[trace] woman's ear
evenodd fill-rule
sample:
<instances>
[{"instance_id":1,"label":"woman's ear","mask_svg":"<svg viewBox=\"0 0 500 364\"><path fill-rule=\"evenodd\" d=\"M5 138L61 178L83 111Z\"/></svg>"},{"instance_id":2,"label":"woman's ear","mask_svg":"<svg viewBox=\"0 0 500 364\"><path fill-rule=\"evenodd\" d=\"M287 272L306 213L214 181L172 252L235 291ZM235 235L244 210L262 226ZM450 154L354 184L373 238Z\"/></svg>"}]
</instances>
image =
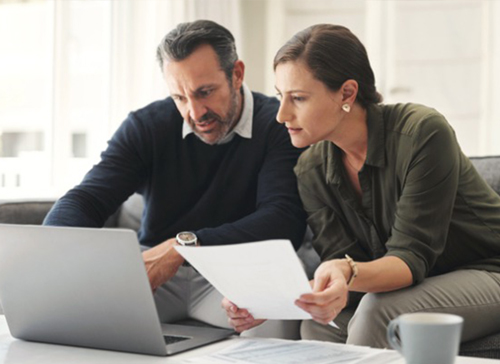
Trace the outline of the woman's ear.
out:
<instances>
[{"instance_id":1,"label":"woman's ear","mask_svg":"<svg viewBox=\"0 0 500 364\"><path fill-rule=\"evenodd\" d=\"M350 79L344 82L344 83L340 88L342 96L342 103L347 103L352 105L355 101L357 96L358 90L358 85L357 81Z\"/></svg>"}]
</instances>

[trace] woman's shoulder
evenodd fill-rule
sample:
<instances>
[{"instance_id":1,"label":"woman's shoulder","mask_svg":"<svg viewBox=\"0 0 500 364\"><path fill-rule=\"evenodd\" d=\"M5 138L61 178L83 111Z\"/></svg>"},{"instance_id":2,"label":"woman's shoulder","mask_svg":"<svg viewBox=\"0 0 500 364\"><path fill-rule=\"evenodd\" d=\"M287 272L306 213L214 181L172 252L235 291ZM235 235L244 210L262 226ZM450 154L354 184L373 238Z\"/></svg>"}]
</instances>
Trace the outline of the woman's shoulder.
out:
<instances>
[{"instance_id":1,"label":"woman's shoulder","mask_svg":"<svg viewBox=\"0 0 500 364\"><path fill-rule=\"evenodd\" d=\"M334 147L332 143L328 141L322 141L312 145L306 150L302 153L298 160L297 164L295 168L295 173L299 176L306 173L310 172L312 170L324 167L326 161L332 156Z\"/></svg>"},{"instance_id":2,"label":"woman's shoulder","mask_svg":"<svg viewBox=\"0 0 500 364\"><path fill-rule=\"evenodd\" d=\"M450 127L445 117L435 109L421 104L413 103L400 103L396 104L380 105L385 123L386 129L399 133L411 136L419 133L423 129L427 130L432 129L449 129Z\"/></svg>"}]
</instances>

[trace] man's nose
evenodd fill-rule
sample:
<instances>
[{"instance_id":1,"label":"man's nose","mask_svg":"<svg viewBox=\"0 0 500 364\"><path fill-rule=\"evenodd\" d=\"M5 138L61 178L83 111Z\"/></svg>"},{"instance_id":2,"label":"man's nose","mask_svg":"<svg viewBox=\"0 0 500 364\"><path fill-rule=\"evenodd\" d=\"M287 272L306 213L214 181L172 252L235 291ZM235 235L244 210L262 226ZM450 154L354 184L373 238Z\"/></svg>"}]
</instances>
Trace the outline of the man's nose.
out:
<instances>
[{"instance_id":1,"label":"man's nose","mask_svg":"<svg viewBox=\"0 0 500 364\"><path fill-rule=\"evenodd\" d=\"M188 107L189 117L195 121L199 121L206 113L207 112L207 108L200 102L195 100L191 100Z\"/></svg>"}]
</instances>

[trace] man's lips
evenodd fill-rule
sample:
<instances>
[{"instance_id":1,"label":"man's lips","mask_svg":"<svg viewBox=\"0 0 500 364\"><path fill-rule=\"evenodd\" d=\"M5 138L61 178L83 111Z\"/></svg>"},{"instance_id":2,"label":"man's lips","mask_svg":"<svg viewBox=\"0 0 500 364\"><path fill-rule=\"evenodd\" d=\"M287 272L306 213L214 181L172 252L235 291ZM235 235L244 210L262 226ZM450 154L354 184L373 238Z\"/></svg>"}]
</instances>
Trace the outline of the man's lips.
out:
<instances>
[{"instance_id":1,"label":"man's lips","mask_svg":"<svg viewBox=\"0 0 500 364\"><path fill-rule=\"evenodd\" d=\"M216 119L212 119L201 122L195 122L196 129L200 131L200 132L204 132L208 131L212 129L216 121Z\"/></svg>"}]
</instances>

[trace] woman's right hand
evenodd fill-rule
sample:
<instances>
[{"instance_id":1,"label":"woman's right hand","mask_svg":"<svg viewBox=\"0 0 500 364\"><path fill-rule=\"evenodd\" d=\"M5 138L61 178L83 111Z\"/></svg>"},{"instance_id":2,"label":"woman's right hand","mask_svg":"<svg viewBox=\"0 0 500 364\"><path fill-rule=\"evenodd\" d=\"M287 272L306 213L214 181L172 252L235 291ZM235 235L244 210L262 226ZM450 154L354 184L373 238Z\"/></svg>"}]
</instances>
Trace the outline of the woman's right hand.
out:
<instances>
[{"instance_id":1,"label":"woman's right hand","mask_svg":"<svg viewBox=\"0 0 500 364\"><path fill-rule=\"evenodd\" d=\"M240 333L244 331L262 324L266 320L258 320L254 319L252 315L245 309L241 309L234 304L226 298L223 298L221 305L223 309L225 309L228 319L229 324L234 328L236 332Z\"/></svg>"},{"instance_id":2,"label":"woman's right hand","mask_svg":"<svg viewBox=\"0 0 500 364\"><path fill-rule=\"evenodd\" d=\"M315 272L314 279L311 283L313 288L313 292L301 295L299 299L295 302L297 306L310 313L313 319L319 323L326 325L332 321L345 307L347 303L349 290L348 289L346 275L350 273L350 268L347 267L349 273L344 273L346 267L344 265L345 261L341 260L332 260L322 263Z\"/></svg>"}]
</instances>

